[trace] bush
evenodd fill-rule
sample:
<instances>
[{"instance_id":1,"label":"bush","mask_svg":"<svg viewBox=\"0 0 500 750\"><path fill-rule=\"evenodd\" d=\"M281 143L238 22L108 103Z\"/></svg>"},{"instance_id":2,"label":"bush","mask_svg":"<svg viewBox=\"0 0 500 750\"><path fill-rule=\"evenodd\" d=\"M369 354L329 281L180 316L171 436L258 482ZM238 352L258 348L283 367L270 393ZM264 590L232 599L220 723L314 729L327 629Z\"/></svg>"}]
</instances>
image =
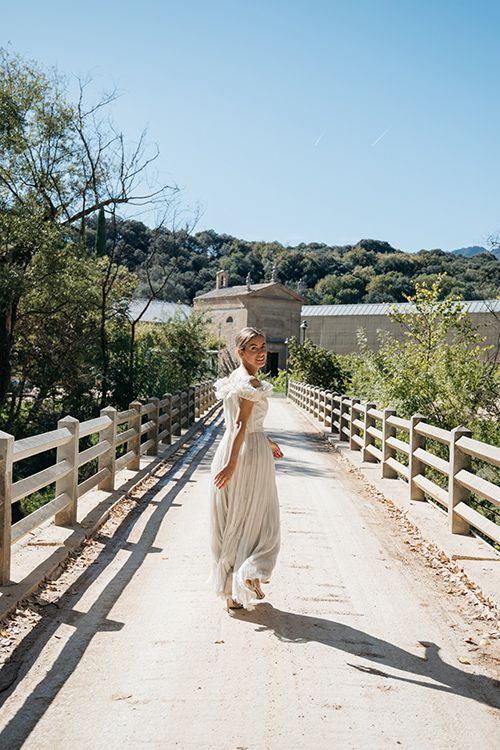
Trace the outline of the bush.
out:
<instances>
[{"instance_id":1,"label":"bush","mask_svg":"<svg viewBox=\"0 0 500 750\"><path fill-rule=\"evenodd\" d=\"M341 392L344 386L344 374L337 356L332 352L322 347L317 346L307 339L303 345L300 345L296 338L292 337L289 342L289 367L290 379L294 379L337 392Z\"/></svg>"},{"instance_id":2,"label":"bush","mask_svg":"<svg viewBox=\"0 0 500 750\"><path fill-rule=\"evenodd\" d=\"M354 395L375 401L382 407L391 405L405 418L417 413L422 414L432 423L445 429L450 429L459 425L470 426L480 418L497 420L500 415L500 382L495 364L486 361L488 349L456 299L450 298L440 301L441 288L439 278L430 289L418 284L416 294L407 300L416 306L413 313L401 313L394 309L389 316L404 329L404 340L400 341L386 332L380 336L380 349L376 352L368 348L363 332L359 337L361 354L343 358L342 365L349 374L349 390Z\"/></svg>"}]
</instances>

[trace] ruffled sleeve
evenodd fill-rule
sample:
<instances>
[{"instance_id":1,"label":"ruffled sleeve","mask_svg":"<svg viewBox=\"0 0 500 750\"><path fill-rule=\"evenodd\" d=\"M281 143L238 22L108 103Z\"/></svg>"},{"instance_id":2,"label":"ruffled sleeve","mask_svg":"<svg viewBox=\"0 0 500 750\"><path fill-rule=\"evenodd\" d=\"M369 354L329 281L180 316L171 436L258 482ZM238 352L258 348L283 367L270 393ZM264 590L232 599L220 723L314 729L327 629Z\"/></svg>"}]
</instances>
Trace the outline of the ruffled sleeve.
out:
<instances>
[{"instance_id":1,"label":"ruffled sleeve","mask_svg":"<svg viewBox=\"0 0 500 750\"><path fill-rule=\"evenodd\" d=\"M223 377L218 379L214 381L215 396L217 400L221 400L235 392L234 391L234 388L231 383L229 377Z\"/></svg>"},{"instance_id":2,"label":"ruffled sleeve","mask_svg":"<svg viewBox=\"0 0 500 750\"><path fill-rule=\"evenodd\" d=\"M214 384L215 390L215 395L218 400L231 396L235 396L239 398L243 398L254 401L257 401L262 398L268 396L273 389L273 385L266 380L260 381L260 387L253 386L244 376L236 375L225 377L216 380Z\"/></svg>"}]
</instances>

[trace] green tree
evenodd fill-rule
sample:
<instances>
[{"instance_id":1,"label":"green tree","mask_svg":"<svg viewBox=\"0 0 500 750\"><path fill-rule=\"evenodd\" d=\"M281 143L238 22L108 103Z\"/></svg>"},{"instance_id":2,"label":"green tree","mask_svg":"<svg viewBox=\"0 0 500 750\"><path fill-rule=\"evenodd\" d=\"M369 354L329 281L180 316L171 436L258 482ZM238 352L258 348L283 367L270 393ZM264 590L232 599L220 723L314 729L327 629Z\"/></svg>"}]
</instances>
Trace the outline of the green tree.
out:
<instances>
[{"instance_id":1,"label":"green tree","mask_svg":"<svg viewBox=\"0 0 500 750\"><path fill-rule=\"evenodd\" d=\"M291 337L289 344L289 370L292 378L327 389L341 392L344 386L342 369L339 361L334 353L322 347L317 346L308 339L301 346L295 337Z\"/></svg>"},{"instance_id":2,"label":"green tree","mask_svg":"<svg viewBox=\"0 0 500 750\"><path fill-rule=\"evenodd\" d=\"M172 392L192 384L207 374L206 352L209 338L208 327L202 315L194 312L186 319L179 312L175 318L164 324L154 324L146 323L138 324L135 335L134 376L133 386L134 390L130 392L129 367L129 356L131 328L116 324L110 330L110 359L109 380L112 402L124 409L133 398L147 398L154 394L160 396L166 392Z\"/></svg>"},{"instance_id":3,"label":"green tree","mask_svg":"<svg viewBox=\"0 0 500 750\"><path fill-rule=\"evenodd\" d=\"M357 276L349 274L342 276L336 276L328 275L316 283L315 291L319 298L319 304L347 304L360 302L364 296L365 283L363 279Z\"/></svg>"},{"instance_id":4,"label":"green tree","mask_svg":"<svg viewBox=\"0 0 500 750\"><path fill-rule=\"evenodd\" d=\"M26 279L30 277L30 266L38 252L44 253L50 246L74 237L77 229L84 238L88 218L104 207L113 207L133 201L142 204L157 200L164 200L172 194L169 188L162 187L152 192L144 188L147 166L158 154L145 155L144 135L129 154L123 136L103 116L114 98L112 94L91 105L85 105L85 86L81 85L80 96L74 104L69 100L65 78L54 72L46 73L34 63L0 49L0 288L6 292L0 298L0 408L4 402L9 388L12 370L12 353L16 340L19 308L24 294L29 293Z\"/></svg>"},{"instance_id":5,"label":"green tree","mask_svg":"<svg viewBox=\"0 0 500 750\"><path fill-rule=\"evenodd\" d=\"M417 283L415 295L407 299L414 307L412 312L402 313L393 308L391 318L403 328L404 336L402 342L386 332L382 337L379 352L370 350L361 336L361 357L350 360L353 366L352 389L356 394L376 401L382 406L393 405L402 416L408 417L415 413L421 413L433 423L446 429L451 429L459 424L470 425L476 421L480 413L497 419L500 415L499 406L499 385L494 363L486 361L488 350L459 301L452 298L442 299L442 280L439 276L430 288Z\"/></svg>"},{"instance_id":6,"label":"green tree","mask_svg":"<svg viewBox=\"0 0 500 750\"><path fill-rule=\"evenodd\" d=\"M403 273L396 271L390 271L380 275L374 275L367 284L366 289L366 294L364 300L369 303L396 302L402 302L413 292L414 288L412 282Z\"/></svg>"}]
</instances>

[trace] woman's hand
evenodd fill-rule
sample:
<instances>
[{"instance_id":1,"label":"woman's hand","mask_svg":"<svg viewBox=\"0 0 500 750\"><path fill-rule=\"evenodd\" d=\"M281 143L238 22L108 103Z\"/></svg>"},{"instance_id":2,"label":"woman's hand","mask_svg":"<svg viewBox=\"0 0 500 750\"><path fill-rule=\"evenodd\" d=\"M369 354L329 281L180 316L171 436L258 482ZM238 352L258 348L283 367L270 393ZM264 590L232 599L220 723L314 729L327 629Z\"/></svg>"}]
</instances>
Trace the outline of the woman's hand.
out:
<instances>
[{"instance_id":1,"label":"woman's hand","mask_svg":"<svg viewBox=\"0 0 500 750\"><path fill-rule=\"evenodd\" d=\"M227 485L233 474L235 469L235 464L227 463L222 468L219 472L215 475L213 480L215 485L220 489Z\"/></svg>"},{"instance_id":2,"label":"woman's hand","mask_svg":"<svg viewBox=\"0 0 500 750\"><path fill-rule=\"evenodd\" d=\"M269 440L270 445L274 458L283 458L284 456L278 444L270 439Z\"/></svg>"}]
</instances>

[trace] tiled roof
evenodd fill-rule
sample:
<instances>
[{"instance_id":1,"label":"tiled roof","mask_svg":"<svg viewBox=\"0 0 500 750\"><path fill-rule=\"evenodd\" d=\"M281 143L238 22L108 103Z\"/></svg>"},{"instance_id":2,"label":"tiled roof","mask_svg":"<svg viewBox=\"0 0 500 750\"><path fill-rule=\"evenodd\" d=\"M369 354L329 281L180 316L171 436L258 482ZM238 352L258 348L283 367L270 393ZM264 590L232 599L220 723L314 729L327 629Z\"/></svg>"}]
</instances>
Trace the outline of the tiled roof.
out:
<instances>
[{"instance_id":1,"label":"tiled roof","mask_svg":"<svg viewBox=\"0 0 500 750\"><path fill-rule=\"evenodd\" d=\"M264 282L266 283L255 284L251 284L249 290L246 284L244 285L230 286L212 290L203 294L195 296L195 299L202 299L218 297L239 296L249 294L257 290L274 285L275 282Z\"/></svg>"},{"instance_id":2,"label":"tiled roof","mask_svg":"<svg viewBox=\"0 0 500 750\"><path fill-rule=\"evenodd\" d=\"M302 306L301 314L302 318L318 316L342 316L385 315L389 313L394 306L398 312L411 312L415 307L410 303L382 303L378 304L364 303L357 304L333 305L306 305ZM500 313L500 300L492 299L490 300L483 300L461 301L460 304L468 313L484 313L493 312Z\"/></svg>"},{"instance_id":3,"label":"tiled roof","mask_svg":"<svg viewBox=\"0 0 500 750\"><path fill-rule=\"evenodd\" d=\"M256 284L251 284L249 290L246 284L242 285L223 287L219 289L214 289L201 295L197 295L194 299L203 299L224 298L234 296L242 296L249 295L267 288L278 286L285 290L289 295L298 299L304 299L295 291L278 282L274 281Z\"/></svg>"}]
</instances>

